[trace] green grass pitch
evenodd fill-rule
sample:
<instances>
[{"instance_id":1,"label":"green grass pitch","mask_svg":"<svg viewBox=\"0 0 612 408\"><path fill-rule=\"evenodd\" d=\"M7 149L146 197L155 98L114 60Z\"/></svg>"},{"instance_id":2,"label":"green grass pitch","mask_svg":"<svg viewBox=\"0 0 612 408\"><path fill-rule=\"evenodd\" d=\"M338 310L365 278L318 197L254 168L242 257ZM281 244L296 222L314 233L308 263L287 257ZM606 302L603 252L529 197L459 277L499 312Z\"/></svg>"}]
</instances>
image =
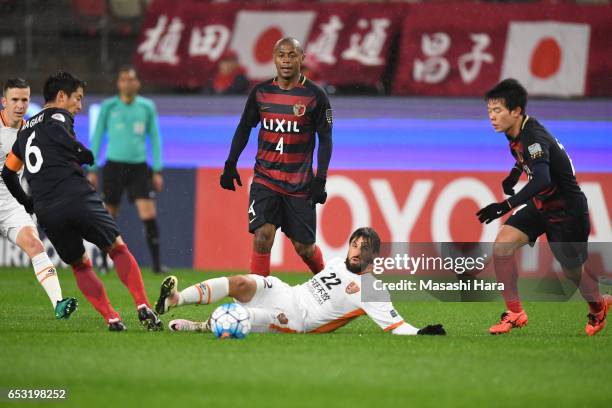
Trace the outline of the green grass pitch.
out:
<instances>
[{"instance_id":1,"label":"green grass pitch","mask_svg":"<svg viewBox=\"0 0 612 408\"><path fill-rule=\"evenodd\" d=\"M55 321L47 297L36 282L31 270L2 268L0 274L0 389L17 388L68 389L68 399L58 402L45 402L43 406L106 407L200 406L323 407L411 407L480 406L537 407L612 406L612 326L592 339L584 334L586 307L582 302L554 303L526 303L530 325L504 336L492 337L485 331L498 317L503 308L502 303L466 303L404 302L395 304L405 319L417 326L440 322L448 329L447 337L402 337L384 333L364 316L333 334L319 335L253 334L243 341L219 341L209 334L193 333L147 333L139 326L131 298L114 273L103 277L110 299L121 314L129 330L124 333L109 333L102 320L77 289L70 270L59 271L64 294L78 297L81 307L68 321ZM212 310L212 306L178 308L162 318L166 323L173 317L202 319ZM218 275L187 270L175 270L182 287ZM156 299L161 278L144 270L145 282L152 302ZM304 281L309 275L281 274L280 278L292 283ZM0 406L35 406L35 403L11 402L0 399Z\"/></svg>"}]
</instances>

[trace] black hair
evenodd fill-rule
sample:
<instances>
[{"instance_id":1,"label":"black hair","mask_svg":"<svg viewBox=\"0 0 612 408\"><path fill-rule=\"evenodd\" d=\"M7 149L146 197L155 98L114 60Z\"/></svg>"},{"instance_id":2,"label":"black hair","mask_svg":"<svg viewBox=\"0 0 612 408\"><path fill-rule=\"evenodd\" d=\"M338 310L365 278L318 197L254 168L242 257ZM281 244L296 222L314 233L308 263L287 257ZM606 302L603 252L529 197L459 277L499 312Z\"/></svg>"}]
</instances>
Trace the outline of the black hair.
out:
<instances>
[{"instance_id":1,"label":"black hair","mask_svg":"<svg viewBox=\"0 0 612 408\"><path fill-rule=\"evenodd\" d=\"M138 74L138 72L133 65L123 65L118 69L117 74L117 79L122 73L126 72L130 72L133 71L137 79L139 77Z\"/></svg>"},{"instance_id":2,"label":"black hair","mask_svg":"<svg viewBox=\"0 0 612 408\"><path fill-rule=\"evenodd\" d=\"M276 43L273 49L274 54L282 44L290 43L295 46L296 50L301 54L304 54L304 50L301 44L298 40L293 37L284 37L279 40Z\"/></svg>"},{"instance_id":3,"label":"black hair","mask_svg":"<svg viewBox=\"0 0 612 408\"><path fill-rule=\"evenodd\" d=\"M5 96L7 89L18 88L23 89L28 88L31 86L29 84L25 79L21 78L10 78L5 81L3 88L3 93Z\"/></svg>"},{"instance_id":4,"label":"black hair","mask_svg":"<svg viewBox=\"0 0 612 408\"><path fill-rule=\"evenodd\" d=\"M45 82L43 90L43 94L45 103L53 102L56 98L59 92L62 91L68 95L75 93L79 87L85 89L86 82L68 72L63 71L59 71L54 74L50 75Z\"/></svg>"},{"instance_id":5,"label":"black hair","mask_svg":"<svg viewBox=\"0 0 612 408\"><path fill-rule=\"evenodd\" d=\"M527 95L527 91L516 79L508 78L498 83L485 94L485 101L497 100L502 101L503 105L511 111L518 107L521 107L521 114L526 115Z\"/></svg>"},{"instance_id":6,"label":"black hair","mask_svg":"<svg viewBox=\"0 0 612 408\"><path fill-rule=\"evenodd\" d=\"M373 228L367 227L361 227L354 231L351 235L349 239L349 243L351 243L355 240L361 237L369 243L373 253L378 255L380 252L380 238L377 232Z\"/></svg>"}]
</instances>

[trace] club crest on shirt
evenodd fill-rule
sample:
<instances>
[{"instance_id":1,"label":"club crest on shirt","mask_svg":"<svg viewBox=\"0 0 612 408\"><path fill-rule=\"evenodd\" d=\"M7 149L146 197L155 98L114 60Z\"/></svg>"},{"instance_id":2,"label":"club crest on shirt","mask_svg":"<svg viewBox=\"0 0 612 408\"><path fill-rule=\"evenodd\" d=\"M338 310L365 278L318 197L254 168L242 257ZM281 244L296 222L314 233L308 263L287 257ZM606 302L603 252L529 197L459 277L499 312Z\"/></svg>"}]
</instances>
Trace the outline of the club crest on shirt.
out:
<instances>
[{"instance_id":1,"label":"club crest on shirt","mask_svg":"<svg viewBox=\"0 0 612 408\"><path fill-rule=\"evenodd\" d=\"M294 115L300 117L304 115L306 111L306 107L303 103L299 102L293 105L293 109Z\"/></svg>"},{"instance_id":2,"label":"club crest on shirt","mask_svg":"<svg viewBox=\"0 0 612 408\"><path fill-rule=\"evenodd\" d=\"M536 159L543 156L543 151L541 146L539 143L535 143L529 146L528 145L528 149L531 159Z\"/></svg>"},{"instance_id":3,"label":"club crest on shirt","mask_svg":"<svg viewBox=\"0 0 612 408\"><path fill-rule=\"evenodd\" d=\"M360 287L353 281L345 288L345 292L350 295L356 293L360 291Z\"/></svg>"}]
</instances>

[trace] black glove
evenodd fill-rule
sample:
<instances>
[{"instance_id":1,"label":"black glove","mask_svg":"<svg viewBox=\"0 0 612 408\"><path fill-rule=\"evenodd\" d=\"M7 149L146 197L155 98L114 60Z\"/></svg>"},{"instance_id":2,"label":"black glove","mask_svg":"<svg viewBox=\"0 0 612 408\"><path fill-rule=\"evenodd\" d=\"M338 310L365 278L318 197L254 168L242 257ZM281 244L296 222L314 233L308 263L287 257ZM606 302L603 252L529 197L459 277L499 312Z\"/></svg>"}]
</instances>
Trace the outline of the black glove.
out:
<instances>
[{"instance_id":1,"label":"black glove","mask_svg":"<svg viewBox=\"0 0 612 408\"><path fill-rule=\"evenodd\" d=\"M506 201L499 203L493 203L479 210L476 214L478 217L480 223L484 223L488 224L494 220L501 217L512 209L508 201Z\"/></svg>"},{"instance_id":2,"label":"black glove","mask_svg":"<svg viewBox=\"0 0 612 408\"><path fill-rule=\"evenodd\" d=\"M442 324L436 324L434 325L427 325L427 326L423 328L418 330L417 334L420 335L446 335L446 331L444 329Z\"/></svg>"},{"instance_id":3,"label":"black glove","mask_svg":"<svg viewBox=\"0 0 612 408\"><path fill-rule=\"evenodd\" d=\"M77 146L75 152L78 162L81 165L85 164L90 165L90 166L94 164L94 157L93 153L79 142L77 142Z\"/></svg>"},{"instance_id":4,"label":"black glove","mask_svg":"<svg viewBox=\"0 0 612 408\"><path fill-rule=\"evenodd\" d=\"M514 167L508 176L502 181L502 185L503 191L506 195L511 196L515 194L514 187L518 182L520 178L522 172L518 168Z\"/></svg>"},{"instance_id":5,"label":"black glove","mask_svg":"<svg viewBox=\"0 0 612 408\"><path fill-rule=\"evenodd\" d=\"M235 191L234 179L238 185L238 186L242 186L241 180L236 168L236 163L231 161L226 161L223 172L220 177L220 186L224 189Z\"/></svg>"},{"instance_id":6,"label":"black glove","mask_svg":"<svg viewBox=\"0 0 612 408\"><path fill-rule=\"evenodd\" d=\"M311 198L313 205L318 203L319 204L325 204L327 197L327 193L325 189L326 180L322 178L318 177L314 177L311 182L310 191Z\"/></svg>"}]
</instances>

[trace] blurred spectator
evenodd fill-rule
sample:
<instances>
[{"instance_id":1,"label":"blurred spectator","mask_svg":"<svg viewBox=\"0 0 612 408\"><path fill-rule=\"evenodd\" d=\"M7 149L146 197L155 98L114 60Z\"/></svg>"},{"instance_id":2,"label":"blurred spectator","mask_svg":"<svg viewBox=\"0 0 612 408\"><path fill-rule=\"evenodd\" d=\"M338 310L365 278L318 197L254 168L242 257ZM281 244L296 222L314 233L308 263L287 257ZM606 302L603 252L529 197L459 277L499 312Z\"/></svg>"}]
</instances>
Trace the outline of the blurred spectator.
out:
<instances>
[{"instance_id":1,"label":"blurred spectator","mask_svg":"<svg viewBox=\"0 0 612 408\"><path fill-rule=\"evenodd\" d=\"M211 87L212 94L239 94L246 93L249 87L249 81L245 73L246 72L244 68L239 65L237 54L229 49L221 57L218 64L217 72L212 80Z\"/></svg>"},{"instance_id":2,"label":"blurred spectator","mask_svg":"<svg viewBox=\"0 0 612 408\"><path fill-rule=\"evenodd\" d=\"M311 54L306 54L304 61L301 67L301 71L306 77L315 82L320 83L321 79L319 73L319 69L320 65L317 59Z\"/></svg>"},{"instance_id":3,"label":"blurred spectator","mask_svg":"<svg viewBox=\"0 0 612 408\"><path fill-rule=\"evenodd\" d=\"M301 67L301 71L304 76L320 85L328 94L333 94L336 92L336 88L332 85L327 82L322 76L320 72L321 68L321 64L316 57L311 54L306 54L305 59Z\"/></svg>"}]
</instances>

